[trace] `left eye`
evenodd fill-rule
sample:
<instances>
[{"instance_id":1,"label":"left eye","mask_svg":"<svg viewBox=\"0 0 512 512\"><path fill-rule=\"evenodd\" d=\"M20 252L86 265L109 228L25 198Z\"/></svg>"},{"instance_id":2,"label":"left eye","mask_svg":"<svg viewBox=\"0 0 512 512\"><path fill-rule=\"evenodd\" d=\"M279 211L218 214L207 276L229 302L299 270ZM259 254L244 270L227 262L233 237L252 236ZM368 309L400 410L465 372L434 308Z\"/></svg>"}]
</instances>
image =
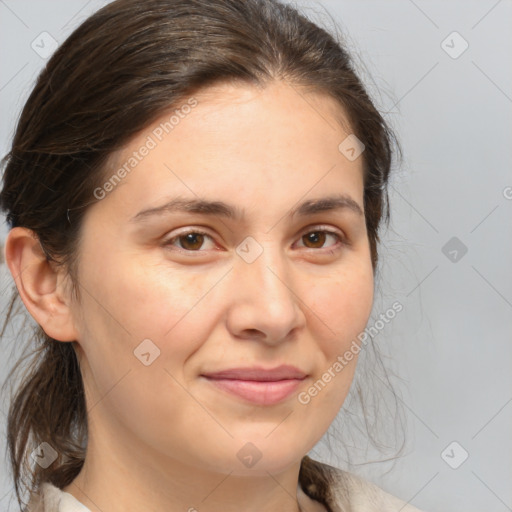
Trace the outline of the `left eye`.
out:
<instances>
[{"instance_id":1,"label":"left eye","mask_svg":"<svg viewBox=\"0 0 512 512\"><path fill-rule=\"evenodd\" d=\"M180 248L188 252L204 252L202 251L197 251L203 246L205 239L209 239L213 242L213 238L208 234L202 231L196 230L186 232L171 238L164 243L165 246L176 246L175 242L179 242L179 248ZM322 249L328 237L334 237L339 243L343 243L344 241L343 237L338 233L333 231L319 229L321 230L312 230L305 233L299 239L304 242L303 248L304 247L315 249ZM336 245L334 244L328 247Z\"/></svg>"},{"instance_id":2,"label":"left eye","mask_svg":"<svg viewBox=\"0 0 512 512\"><path fill-rule=\"evenodd\" d=\"M306 247L315 249L316 248L322 248L328 236L333 237L340 243L344 242L342 236L336 232L331 231L327 230L313 230L315 231L310 231L300 237L301 240L305 240L307 244L316 244L320 244L320 247L315 246L311 247L308 245Z\"/></svg>"}]
</instances>

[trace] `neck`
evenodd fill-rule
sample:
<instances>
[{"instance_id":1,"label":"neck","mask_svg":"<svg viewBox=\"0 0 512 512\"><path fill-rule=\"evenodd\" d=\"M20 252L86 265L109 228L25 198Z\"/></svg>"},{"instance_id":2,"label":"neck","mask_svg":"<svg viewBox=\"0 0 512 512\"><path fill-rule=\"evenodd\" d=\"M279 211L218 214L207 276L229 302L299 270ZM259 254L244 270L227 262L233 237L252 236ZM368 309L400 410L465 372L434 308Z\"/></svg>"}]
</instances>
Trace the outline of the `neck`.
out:
<instances>
[{"instance_id":1,"label":"neck","mask_svg":"<svg viewBox=\"0 0 512 512\"><path fill-rule=\"evenodd\" d=\"M71 494L93 512L123 512L127 510L134 512L184 511L193 512L203 511L214 512L268 512L278 510L282 512L297 512L301 510L297 497L298 476L300 468L300 460L273 474L267 471L239 474L234 469L229 472L219 472L212 468L205 469L197 465L188 465L156 452L147 446L137 448L135 443L106 438L103 431L101 436L94 436L93 428L89 433L87 455L82 470L72 483L63 489Z\"/></svg>"}]
</instances>

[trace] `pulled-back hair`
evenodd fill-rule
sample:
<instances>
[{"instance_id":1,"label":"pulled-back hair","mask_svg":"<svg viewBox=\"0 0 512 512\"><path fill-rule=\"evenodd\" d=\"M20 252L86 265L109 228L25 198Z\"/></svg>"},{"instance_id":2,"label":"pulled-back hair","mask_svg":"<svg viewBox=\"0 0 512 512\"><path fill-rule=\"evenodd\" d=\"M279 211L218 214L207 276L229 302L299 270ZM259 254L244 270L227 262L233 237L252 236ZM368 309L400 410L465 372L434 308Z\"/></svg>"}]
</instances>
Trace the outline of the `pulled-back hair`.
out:
<instances>
[{"instance_id":1,"label":"pulled-back hair","mask_svg":"<svg viewBox=\"0 0 512 512\"><path fill-rule=\"evenodd\" d=\"M363 164L365 219L374 274L377 268L380 222L389 220L387 186L395 141L391 131L369 97L340 41L289 5L272 0L116 0L86 19L53 54L40 74L19 119L10 150L5 157L0 205L11 227L22 226L34 231L49 262L64 266L70 276L76 300L80 300L76 269L82 217L94 200L94 190L108 179L106 159L159 117L200 90L219 83L252 84L262 87L281 80L299 89L324 93L340 103L340 123L348 122L352 133L364 143ZM31 355L31 362L12 398L8 413L7 442L17 498L21 506L23 490L35 491L45 481L62 488L70 484L79 473L84 462L87 443L87 413L82 378L73 343L65 343L52 339L37 324L30 340L36 348L16 364L11 373ZM47 469L30 462L29 453L43 441L51 445L60 456ZM311 488L312 475L321 471L310 458L304 457L299 478L304 489ZM1 334L12 319L19 299L15 286ZM317 484L314 497L325 504L327 488Z\"/></svg>"}]
</instances>

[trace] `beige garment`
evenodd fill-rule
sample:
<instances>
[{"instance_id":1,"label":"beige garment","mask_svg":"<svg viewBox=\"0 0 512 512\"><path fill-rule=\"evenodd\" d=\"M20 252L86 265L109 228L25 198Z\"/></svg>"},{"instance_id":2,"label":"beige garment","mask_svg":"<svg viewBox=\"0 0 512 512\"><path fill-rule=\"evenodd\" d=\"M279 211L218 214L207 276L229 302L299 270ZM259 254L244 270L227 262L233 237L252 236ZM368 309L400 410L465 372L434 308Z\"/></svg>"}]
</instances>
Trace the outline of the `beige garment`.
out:
<instances>
[{"instance_id":1,"label":"beige garment","mask_svg":"<svg viewBox=\"0 0 512 512\"><path fill-rule=\"evenodd\" d=\"M368 481L351 473L323 464L322 465L332 477L335 482L332 486L333 498L328 501L332 512L421 512L419 509L390 494ZM27 512L92 512L71 494L63 491L49 483L43 483L39 494L33 494L28 506ZM297 497L302 512L327 512L326 508L319 502L310 498L299 485L298 487Z\"/></svg>"},{"instance_id":2,"label":"beige garment","mask_svg":"<svg viewBox=\"0 0 512 512\"><path fill-rule=\"evenodd\" d=\"M322 464L330 473L335 483L332 487L334 497L329 502L332 512L421 512L419 509L397 497L386 492L376 485L352 473L338 469L328 465Z\"/></svg>"}]
</instances>

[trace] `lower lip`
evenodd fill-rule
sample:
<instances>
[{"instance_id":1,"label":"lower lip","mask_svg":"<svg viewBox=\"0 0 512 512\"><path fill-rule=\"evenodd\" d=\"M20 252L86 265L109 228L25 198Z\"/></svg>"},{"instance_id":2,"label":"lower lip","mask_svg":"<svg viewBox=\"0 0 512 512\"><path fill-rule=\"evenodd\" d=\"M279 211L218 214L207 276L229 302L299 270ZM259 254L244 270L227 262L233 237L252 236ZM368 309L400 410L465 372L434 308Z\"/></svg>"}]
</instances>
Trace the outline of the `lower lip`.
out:
<instances>
[{"instance_id":1,"label":"lower lip","mask_svg":"<svg viewBox=\"0 0 512 512\"><path fill-rule=\"evenodd\" d=\"M251 402L263 405L270 405L278 403L288 397L296 391L303 380L297 379L291 379L276 381L252 381L229 379L216 379L207 377L207 380L216 386L228 392Z\"/></svg>"}]
</instances>

